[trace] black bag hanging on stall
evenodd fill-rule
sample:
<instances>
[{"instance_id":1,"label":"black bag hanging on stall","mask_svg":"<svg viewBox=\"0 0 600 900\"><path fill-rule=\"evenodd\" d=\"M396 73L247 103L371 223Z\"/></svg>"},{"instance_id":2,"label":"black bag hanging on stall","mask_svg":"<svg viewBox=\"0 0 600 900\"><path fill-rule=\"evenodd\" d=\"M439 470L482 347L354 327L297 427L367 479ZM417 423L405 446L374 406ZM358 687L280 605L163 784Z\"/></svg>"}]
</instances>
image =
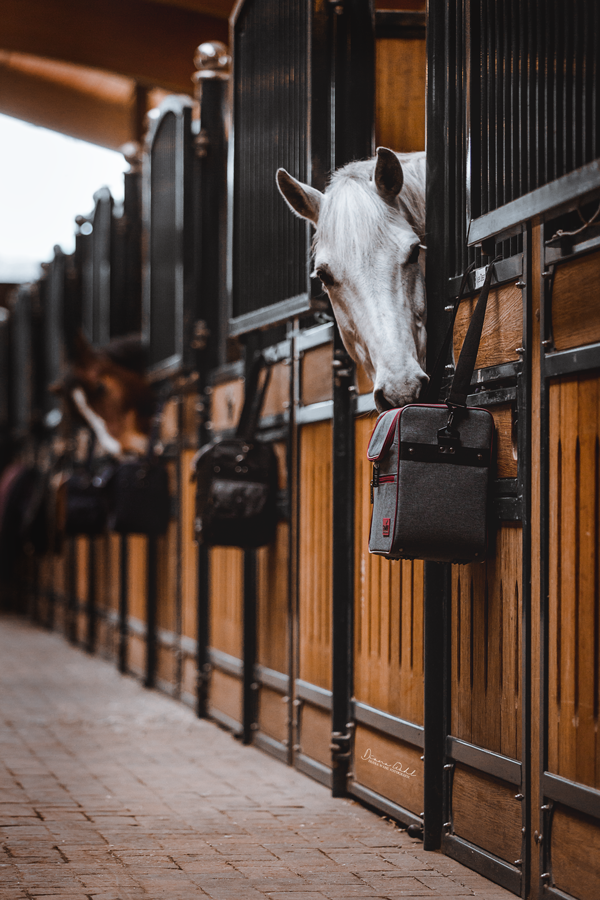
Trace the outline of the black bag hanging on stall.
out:
<instances>
[{"instance_id":1,"label":"black bag hanging on stall","mask_svg":"<svg viewBox=\"0 0 600 900\"><path fill-rule=\"evenodd\" d=\"M167 530L171 514L171 501L169 489L168 473L165 466L155 452L160 421L161 403L155 414L148 442L147 456L122 462L117 468L110 486L111 506L109 518L109 529L122 534L141 534L151 536L163 535Z\"/></svg>"},{"instance_id":2,"label":"black bag hanging on stall","mask_svg":"<svg viewBox=\"0 0 600 900\"><path fill-rule=\"evenodd\" d=\"M274 539L278 517L277 503L278 477L277 457L271 443L257 441L255 435L272 370L268 367L263 383L259 390L260 375L266 364L261 354L254 363L247 384L244 404L234 437L230 438L216 439L199 450L195 462L195 474L197 482L195 533L198 540L207 546L233 546L249 549L266 545Z\"/></svg>"},{"instance_id":3,"label":"black bag hanging on stall","mask_svg":"<svg viewBox=\"0 0 600 900\"><path fill-rule=\"evenodd\" d=\"M113 465L104 465L100 471L95 472L93 466L93 456L96 443L96 436L92 431L86 461L82 464L76 465L73 472L67 479L65 488L66 494L65 533L69 535L85 534L93 536L104 533L107 527L108 505L107 486L114 472Z\"/></svg>"},{"instance_id":4,"label":"black bag hanging on stall","mask_svg":"<svg viewBox=\"0 0 600 900\"><path fill-rule=\"evenodd\" d=\"M373 505L369 547L370 552L391 559L419 559L444 562L464 562L484 559L487 552L489 489L493 452L494 422L489 410L465 406L478 351L495 260L489 267L458 361L449 397L445 403L416 403L382 413L378 418L370 440L367 455L373 465L372 498ZM453 320L432 376L427 397L437 399L454 320L468 277L467 271L455 306Z\"/></svg>"}]
</instances>

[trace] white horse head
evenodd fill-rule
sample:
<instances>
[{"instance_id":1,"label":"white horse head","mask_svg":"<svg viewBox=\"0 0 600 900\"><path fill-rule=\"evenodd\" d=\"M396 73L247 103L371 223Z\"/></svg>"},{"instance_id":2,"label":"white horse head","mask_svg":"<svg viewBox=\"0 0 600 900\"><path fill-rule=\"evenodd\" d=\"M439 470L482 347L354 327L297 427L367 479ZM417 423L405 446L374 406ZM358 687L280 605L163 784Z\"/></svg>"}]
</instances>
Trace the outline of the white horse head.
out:
<instances>
[{"instance_id":1,"label":"white horse head","mask_svg":"<svg viewBox=\"0 0 600 900\"><path fill-rule=\"evenodd\" d=\"M316 225L314 244L315 273L328 293L345 346L353 359L362 365L373 382L375 403L380 411L415 401L427 379L424 369L426 345L426 307L424 278L419 259L425 228L425 153L397 154L385 148L378 148L376 159L351 163L335 172L324 194L310 186L299 182L282 169L277 172L278 188L293 212Z\"/></svg>"}]
</instances>

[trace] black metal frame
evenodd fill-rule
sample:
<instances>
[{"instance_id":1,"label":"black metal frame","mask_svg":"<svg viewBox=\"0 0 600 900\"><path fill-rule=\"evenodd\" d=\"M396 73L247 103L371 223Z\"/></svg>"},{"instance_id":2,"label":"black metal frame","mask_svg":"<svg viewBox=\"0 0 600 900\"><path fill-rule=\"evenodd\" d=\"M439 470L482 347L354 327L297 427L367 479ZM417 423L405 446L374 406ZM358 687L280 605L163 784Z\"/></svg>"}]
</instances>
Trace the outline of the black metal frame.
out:
<instances>
[{"instance_id":1,"label":"black metal frame","mask_svg":"<svg viewBox=\"0 0 600 900\"><path fill-rule=\"evenodd\" d=\"M10 319L12 348L11 354L12 370L11 382L13 391L12 406L12 438L17 441L29 437L34 417L34 368L33 337L34 297L36 290L35 285L25 284L18 288L14 297Z\"/></svg>"},{"instance_id":2,"label":"black metal frame","mask_svg":"<svg viewBox=\"0 0 600 900\"><path fill-rule=\"evenodd\" d=\"M563 351L555 351L552 330L552 297L555 269L557 265L556 254L545 244L543 229L540 229L540 399L541 460L540 473L540 607L541 611L540 682L541 686L539 768L540 775L539 846L540 886L545 895L556 900L574 900L571 896L555 888L553 882L551 837L553 816L556 803L597 819L600 828L600 791L548 772L549 636L549 542L550 538L549 501L550 464L549 459L549 391L551 378L600 369L600 343ZM544 221L577 207L588 199L597 197L596 187L588 197L582 187L590 185L585 173L581 173L581 185L573 190L571 202L566 201L562 189L552 193L550 184L545 206L532 205L532 214Z\"/></svg>"},{"instance_id":3,"label":"black metal frame","mask_svg":"<svg viewBox=\"0 0 600 900\"><path fill-rule=\"evenodd\" d=\"M198 290L198 277L200 262L198 249L200 237L197 226L199 178L192 123L193 102L186 96L173 95L165 98L158 108L158 114L152 120L147 134L143 173L143 227L145 235L145 250L142 307L142 333L150 351L149 373L153 379L159 380L191 367L194 361L191 342ZM173 279L168 288L168 297L157 298L153 278L153 270L158 268L153 258L153 242L154 226L152 210L156 192L152 193L153 165L153 152L162 127L169 117L174 117L173 166L173 201L174 233L172 237L175 249L172 261ZM169 303L169 313L173 318L173 353L162 359L154 359L152 352L152 329L157 327L153 312L155 303Z\"/></svg>"}]
</instances>

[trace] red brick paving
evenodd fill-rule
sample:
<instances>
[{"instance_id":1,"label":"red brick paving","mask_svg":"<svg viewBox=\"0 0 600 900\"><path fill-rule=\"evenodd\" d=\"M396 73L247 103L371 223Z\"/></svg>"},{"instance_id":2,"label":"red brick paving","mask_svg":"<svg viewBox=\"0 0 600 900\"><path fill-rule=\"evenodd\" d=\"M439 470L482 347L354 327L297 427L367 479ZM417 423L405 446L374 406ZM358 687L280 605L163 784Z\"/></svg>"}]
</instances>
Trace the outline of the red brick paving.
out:
<instances>
[{"instance_id":1,"label":"red brick paving","mask_svg":"<svg viewBox=\"0 0 600 900\"><path fill-rule=\"evenodd\" d=\"M197 719L188 708L119 674L112 664L74 649L60 637L13 618L0 618L0 900L192 900L201 896L221 900L394 900L477 897L481 900L509 900L512 895L438 853L423 852L422 845L393 824L349 800L332 799L326 788L252 747L245 747L212 723Z\"/></svg>"}]
</instances>

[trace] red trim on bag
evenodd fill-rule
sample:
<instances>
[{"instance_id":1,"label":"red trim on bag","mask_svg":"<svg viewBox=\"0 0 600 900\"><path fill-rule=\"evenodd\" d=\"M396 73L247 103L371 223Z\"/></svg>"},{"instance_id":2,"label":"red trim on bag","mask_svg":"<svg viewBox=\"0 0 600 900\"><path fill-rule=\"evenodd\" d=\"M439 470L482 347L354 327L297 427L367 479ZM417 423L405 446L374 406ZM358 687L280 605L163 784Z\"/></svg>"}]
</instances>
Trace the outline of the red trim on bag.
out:
<instances>
[{"instance_id":1,"label":"red trim on bag","mask_svg":"<svg viewBox=\"0 0 600 900\"><path fill-rule=\"evenodd\" d=\"M390 530L391 518L383 518L382 522L383 526L382 531L382 537L390 537Z\"/></svg>"}]
</instances>

